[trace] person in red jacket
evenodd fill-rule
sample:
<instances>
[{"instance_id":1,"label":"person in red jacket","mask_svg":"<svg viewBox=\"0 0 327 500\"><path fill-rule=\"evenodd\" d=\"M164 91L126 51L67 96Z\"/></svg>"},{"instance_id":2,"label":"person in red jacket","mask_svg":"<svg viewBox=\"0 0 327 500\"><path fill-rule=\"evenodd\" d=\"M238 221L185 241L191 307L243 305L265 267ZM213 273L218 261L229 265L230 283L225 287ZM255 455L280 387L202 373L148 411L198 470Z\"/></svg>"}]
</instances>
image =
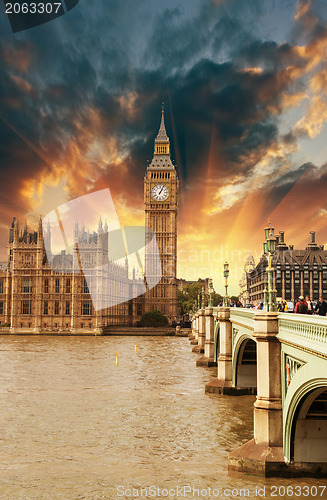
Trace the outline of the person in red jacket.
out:
<instances>
[{"instance_id":1,"label":"person in red jacket","mask_svg":"<svg viewBox=\"0 0 327 500\"><path fill-rule=\"evenodd\" d=\"M307 314L308 306L304 300L304 297L302 296L300 296L298 301L295 307L295 313L303 314Z\"/></svg>"}]
</instances>

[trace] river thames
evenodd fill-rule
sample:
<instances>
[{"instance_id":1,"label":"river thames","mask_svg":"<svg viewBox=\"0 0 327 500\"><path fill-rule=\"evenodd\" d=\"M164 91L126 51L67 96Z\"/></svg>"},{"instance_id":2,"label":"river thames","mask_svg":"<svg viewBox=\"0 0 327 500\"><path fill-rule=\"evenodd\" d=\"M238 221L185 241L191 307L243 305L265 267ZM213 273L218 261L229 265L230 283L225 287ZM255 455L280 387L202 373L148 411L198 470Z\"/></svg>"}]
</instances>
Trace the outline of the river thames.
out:
<instances>
[{"instance_id":1,"label":"river thames","mask_svg":"<svg viewBox=\"0 0 327 500\"><path fill-rule=\"evenodd\" d=\"M0 499L105 499L130 498L152 498L258 498L261 491L261 498L326 498L326 491L320 496L325 480L306 479L265 479L254 476L227 474L227 454L252 437L254 396L232 397L204 394L204 384L216 376L216 368L195 367L197 356L193 354L187 338L165 337L98 337L2 336L0 352L1 369L0 390L1 398ZM309 497L304 490L291 490L297 486L311 488ZM313 494L312 486L318 486L317 495ZM116 367L116 352L120 363Z\"/></svg>"}]
</instances>

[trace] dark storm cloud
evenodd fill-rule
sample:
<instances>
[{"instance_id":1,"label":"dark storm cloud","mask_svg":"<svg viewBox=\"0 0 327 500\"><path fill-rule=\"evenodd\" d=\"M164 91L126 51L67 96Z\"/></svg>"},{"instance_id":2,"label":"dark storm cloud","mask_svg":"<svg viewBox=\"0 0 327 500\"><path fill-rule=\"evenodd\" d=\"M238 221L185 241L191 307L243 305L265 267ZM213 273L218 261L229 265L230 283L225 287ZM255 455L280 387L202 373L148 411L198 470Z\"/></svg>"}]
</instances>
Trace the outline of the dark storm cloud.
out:
<instances>
[{"instance_id":1,"label":"dark storm cloud","mask_svg":"<svg viewBox=\"0 0 327 500\"><path fill-rule=\"evenodd\" d=\"M296 171L289 171L282 175L277 180L275 185L275 189L272 190L273 196L273 205L277 205L294 186L304 173L314 166L311 162L306 162L299 167Z\"/></svg>"},{"instance_id":2,"label":"dark storm cloud","mask_svg":"<svg viewBox=\"0 0 327 500\"><path fill-rule=\"evenodd\" d=\"M81 3L68 15L47 25L1 42L0 91L1 115L53 162L64 159L68 142L74 139L83 154L87 152L94 125L89 112L96 110L101 126L93 132L104 141L112 136L126 156L124 162L141 190L144 168L153 151L153 140L159 126L161 101L166 101L166 122L173 146L173 156L180 159L184 176L191 179L200 172L207 160L210 150L223 161L215 163L215 174L223 180L226 176L249 173L265 153L271 144L280 140L278 131L281 93L294 90L294 83L280 73L291 64L301 67L302 61L289 45L260 39L253 28L264 9L261 1L221 3L220 7L211 2L200 3L196 16L187 17L182 8L152 9L148 20L142 19L131 8L135 2L112 2ZM28 160L29 147L2 124L2 167L2 171L14 170L15 176L22 182L49 168L38 156ZM9 48L15 53L19 50L29 61L27 70L7 58ZM119 99L135 92L134 113L128 113ZM262 74L243 71L247 65L262 66ZM7 176L3 188L11 192L16 189ZM145 11L151 3L144 1L139 3L139 9Z\"/></svg>"}]
</instances>

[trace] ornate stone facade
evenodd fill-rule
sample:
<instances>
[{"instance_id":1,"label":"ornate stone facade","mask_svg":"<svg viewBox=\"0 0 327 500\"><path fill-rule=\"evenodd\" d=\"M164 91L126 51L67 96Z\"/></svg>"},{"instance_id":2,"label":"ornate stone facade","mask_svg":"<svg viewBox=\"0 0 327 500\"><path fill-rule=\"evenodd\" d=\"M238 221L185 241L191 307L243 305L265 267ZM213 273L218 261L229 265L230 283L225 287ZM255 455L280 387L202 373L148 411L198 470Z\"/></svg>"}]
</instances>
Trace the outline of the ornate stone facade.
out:
<instances>
[{"instance_id":1,"label":"ornate stone facade","mask_svg":"<svg viewBox=\"0 0 327 500\"><path fill-rule=\"evenodd\" d=\"M106 276L100 268L106 256L106 238L101 238L101 231L90 236L82 229L75 228L75 240L78 245L79 257L83 265L83 272L80 271L76 251L71 256L64 251L52 257L50 264L45 249L51 239L50 231L43 233L41 219L37 232L29 232L26 225L21 232L18 221L14 218L10 232L6 270L0 271L0 320L2 324L10 324L12 332L28 329L35 332L60 331L69 331L73 333L90 330L101 333L110 325L127 325L133 323L133 308L130 303L130 287L136 283L129 279L127 261L124 267L110 262ZM90 276L97 281L97 285L100 289L109 288L108 294L112 300L112 306L95 312L89 290ZM94 271L98 266L100 270L95 276Z\"/></svg>"},{"instance_id":2,"label":"ornate stone facade","mask_svg":"<svg viewBox=\"0 0 327 500\"><path fill-rule=\"evenodd\" d=\"M274 269L273 276L273 284L277 291L277 297L281 297L287 301L296 302L301 294L304 296L308 294L312 300L317 301L321 295L327 299L327 251L323 245L318 245L315 241L315 231L310 231L310 241L305 249L294 249L294 245L287 245L284 240L284 232L280 231L277 243L277 248L272 260L272 265ZM267 275L266 271L267 263L267 258L263 254L258 264L246 274L248 302L258 302L264 299L264 291L267 281Z\"/></svg>"}]
</instances>

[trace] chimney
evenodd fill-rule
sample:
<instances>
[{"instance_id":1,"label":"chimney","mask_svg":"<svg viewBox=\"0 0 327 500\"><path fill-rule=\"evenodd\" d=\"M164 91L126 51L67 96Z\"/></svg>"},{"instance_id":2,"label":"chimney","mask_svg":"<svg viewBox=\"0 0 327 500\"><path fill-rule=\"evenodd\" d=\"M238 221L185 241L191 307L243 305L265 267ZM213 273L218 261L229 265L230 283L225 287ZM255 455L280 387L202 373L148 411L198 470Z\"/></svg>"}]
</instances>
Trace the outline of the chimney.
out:
<instances>
[{"instance_id":1,"label":"chimney","mask_svg":"<svg viewBox=\"0 0 327 500\"><path fill-rule=\"evenodd\" d=\"M288 248L286 244L285 245L284 236L284 231L279 231L279 236L277 237L278 239L277 248L281 250L286 250Z\"/></svg>"},{"instance_id":2,"label":"chimney","mask_svg":"<svg viewBox=\"0 0 327 500\"><path fill-rule=\"evenodd\" d=\"M310 242L306 248L309 249L319 249L319 248L315 241L315 231L310 231Z\"/></svg>"}]
</instances>

